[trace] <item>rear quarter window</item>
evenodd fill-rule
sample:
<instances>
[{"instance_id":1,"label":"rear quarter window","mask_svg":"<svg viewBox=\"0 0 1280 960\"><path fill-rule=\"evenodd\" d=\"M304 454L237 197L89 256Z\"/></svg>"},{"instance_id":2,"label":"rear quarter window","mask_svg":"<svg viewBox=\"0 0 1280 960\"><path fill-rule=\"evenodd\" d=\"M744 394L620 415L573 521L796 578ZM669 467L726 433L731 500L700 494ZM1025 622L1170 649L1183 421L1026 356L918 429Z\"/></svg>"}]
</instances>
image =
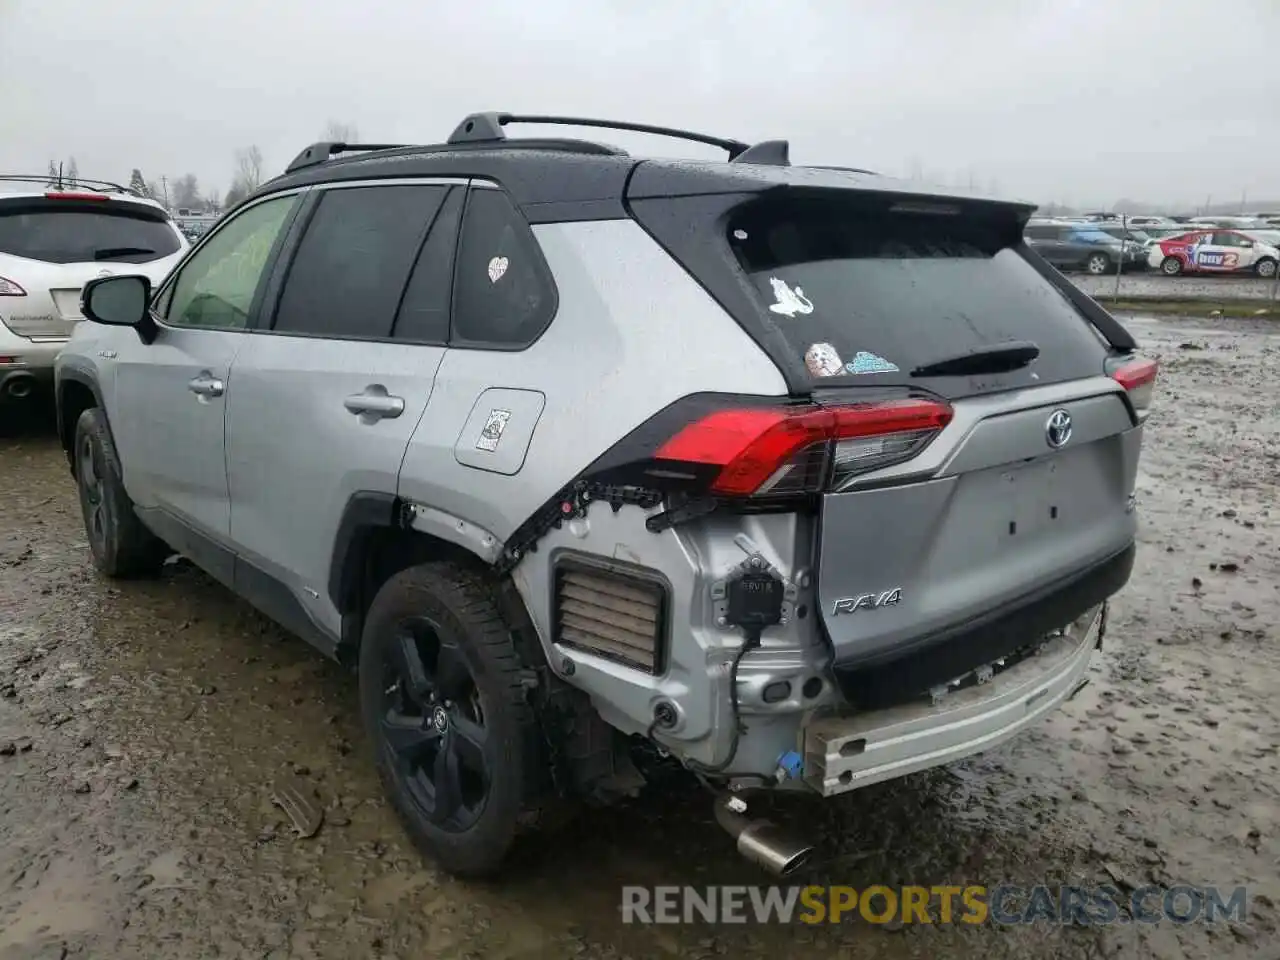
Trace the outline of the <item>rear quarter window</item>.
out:
<instances>
[{"instance_id":1,"label":"rear quarter window","mask_svg":"<svg viewBox=\"0 0 1280 960\"><path fill-rule=\"evenodd\" d=\"M111 200L101 201L50 200L45 198L0 200L0 253L53 263L105 262L146 263L178 253L182 246L176 229L161 211Z\"/></svg>"},{"instance_id":2,"label":"rear quarter window","mask_svg":"<svg viewBox=\"0 0 1280 960\"><path fill-rule=\"evenodd\" d=\"M913 384L953 397L1100 375L1106 350L1087 319L1021 255L1021 226L1011 219L892 212L826 200L748 204L729 219L727 241L759 296L761 308L814 378L825 386ZM1032 341L1041 352L1028 367L996 374L917 378L911 372L918 367L1010 341Z\"/></svg>"}]
</instances>

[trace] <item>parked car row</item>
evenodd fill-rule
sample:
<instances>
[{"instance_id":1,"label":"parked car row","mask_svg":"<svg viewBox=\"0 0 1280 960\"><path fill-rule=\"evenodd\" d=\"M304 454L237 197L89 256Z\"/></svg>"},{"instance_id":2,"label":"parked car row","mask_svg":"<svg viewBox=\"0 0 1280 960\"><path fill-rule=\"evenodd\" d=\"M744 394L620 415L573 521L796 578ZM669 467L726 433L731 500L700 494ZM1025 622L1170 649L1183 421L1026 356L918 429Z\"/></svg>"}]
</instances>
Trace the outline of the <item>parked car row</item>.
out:
<instances>
[{"instance_id":1,"label":"parked car row","mask_svg":"<svg viewBox=\"0 0 1280 960\"><path fill-rule=\"evenodd\" d=\"M1138 227L1128 220L1032 219L1024 230L1027 243L1060 270L1078 270L1095 275L1151 268L1171 277L1189 273L1250 274L1264 278L1275 277L1280 257L1280 228L1270 229L1195 226L1188 224L1151 224Z\"/></svg>"},{"instance_id":2,"label":"parked car row","mask_svg":"<svg viewBox=\"0 0 1280 960\"><path fill-rule=\"evenodd\" d=\"M1027 243L1051 264L1061 270L1079 270L1097 276L1113 273L1117 270L1145 270L1148 264L1145 244L1130 231L1116 232L1110 225L1088 222L1032 219L1023 231Z\"/></svg>"}]
</instances>

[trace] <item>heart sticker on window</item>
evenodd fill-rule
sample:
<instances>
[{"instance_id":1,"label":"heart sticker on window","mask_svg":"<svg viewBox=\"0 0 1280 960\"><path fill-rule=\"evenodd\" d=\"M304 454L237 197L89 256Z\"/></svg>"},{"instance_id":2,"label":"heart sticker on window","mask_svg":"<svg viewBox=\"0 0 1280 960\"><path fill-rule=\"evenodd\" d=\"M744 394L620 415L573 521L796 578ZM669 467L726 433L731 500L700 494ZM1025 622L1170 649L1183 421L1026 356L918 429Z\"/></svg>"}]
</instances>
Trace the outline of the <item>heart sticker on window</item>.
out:
<instances>
[{"instance_id":1,"label":"heart sticker on window","mask_svg":"<svg viewBox=\"0 0 1280 960\"><path fill-rule=\"evenodd\" d=\"M509 262L507 257L494 257L489 261L488 268L488 275L491 283L495 283L504 275L508 268Z\"/></svg>"}]
</instances>

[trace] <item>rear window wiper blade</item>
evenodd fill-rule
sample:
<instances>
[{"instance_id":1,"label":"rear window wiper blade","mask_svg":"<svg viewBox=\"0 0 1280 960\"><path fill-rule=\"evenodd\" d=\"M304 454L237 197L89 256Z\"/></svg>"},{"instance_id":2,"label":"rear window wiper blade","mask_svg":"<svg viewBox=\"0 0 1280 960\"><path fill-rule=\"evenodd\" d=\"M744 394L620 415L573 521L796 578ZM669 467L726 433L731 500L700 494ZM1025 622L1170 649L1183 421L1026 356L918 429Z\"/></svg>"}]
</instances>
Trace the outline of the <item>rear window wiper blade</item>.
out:
<instances>
[{"instance_id":1,"label":"rear window wiper blade","mask_svg":"<svg viewBox=\"0 0 1280 960\"><path fill-rule=\"evenodd\" d=\"M956 376L990 374L1012 371L1027 366L1040 355L1039 346L1029 341L1011 341L980 347L963 355L946 358L919 366L910 371L912 377Z\"/></svg>"},{"instance_id":2,"label":"rear window wiper blade","mask_svg":"<svg viewBox=\"0 0 1280 960\"><path fill-rule=\"evenodd\" d=\"M94 261L105 260L120 256L152 254L156 252L153 248L132 247L118 247L114 248L102 248L94 251Z\"/></svg>"}]
</instances>

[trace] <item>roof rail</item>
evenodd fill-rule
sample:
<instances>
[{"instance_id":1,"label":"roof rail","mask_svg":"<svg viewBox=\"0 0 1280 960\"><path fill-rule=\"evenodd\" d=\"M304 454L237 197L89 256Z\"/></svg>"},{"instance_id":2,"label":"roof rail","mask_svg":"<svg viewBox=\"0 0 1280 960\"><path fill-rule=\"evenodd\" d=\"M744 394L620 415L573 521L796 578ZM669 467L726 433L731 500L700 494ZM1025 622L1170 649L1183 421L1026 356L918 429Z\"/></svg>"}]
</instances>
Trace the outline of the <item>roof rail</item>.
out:
<instances>
[{"instance_id":1,"label":"roof rail","mask_svg":"<svg viewBox=\"0 0 1280 960\"><path fill-rule=\"evenodd\" d=\"M371 151L394 149L405 146L404 144L351 144L340 142L321 141L312 144L301 152L285 169L285 173L290 173L326 162L335 155L346 152Z\"/></svg>"},{"instance_id":2,"label":"roof rail","mask_svg":"<svg viewBox=\"0 0 1280 960\"><path fill-rule=\"evenodd\" d=\"M521 115L497 112L485 112L468 115L457 127L447 142L452 145L482 142L502 141L507 139L503 127L513 123L563 125L645 133L702 143L725 150L732 161L786 165L787 146L785 141L767 141L754 147L742 141L717 137L679 129L622 121L546 115ZM748 155L750 159L738 160Z\"/></svg>"},{"instance_id":3,"label":"roof rail","mask_svg":"<svg viewBox=\"0 0 1280 960\"><path fill-rule=\"evenodd\" d=\"M68 187L77 188L86 188L101 191L108 190L114 192L136 196L142 196L138 192L122 185L110 181L55 175L0 175L0 182L30 182L64 189Z\"/></svg>"}]
</instances>

